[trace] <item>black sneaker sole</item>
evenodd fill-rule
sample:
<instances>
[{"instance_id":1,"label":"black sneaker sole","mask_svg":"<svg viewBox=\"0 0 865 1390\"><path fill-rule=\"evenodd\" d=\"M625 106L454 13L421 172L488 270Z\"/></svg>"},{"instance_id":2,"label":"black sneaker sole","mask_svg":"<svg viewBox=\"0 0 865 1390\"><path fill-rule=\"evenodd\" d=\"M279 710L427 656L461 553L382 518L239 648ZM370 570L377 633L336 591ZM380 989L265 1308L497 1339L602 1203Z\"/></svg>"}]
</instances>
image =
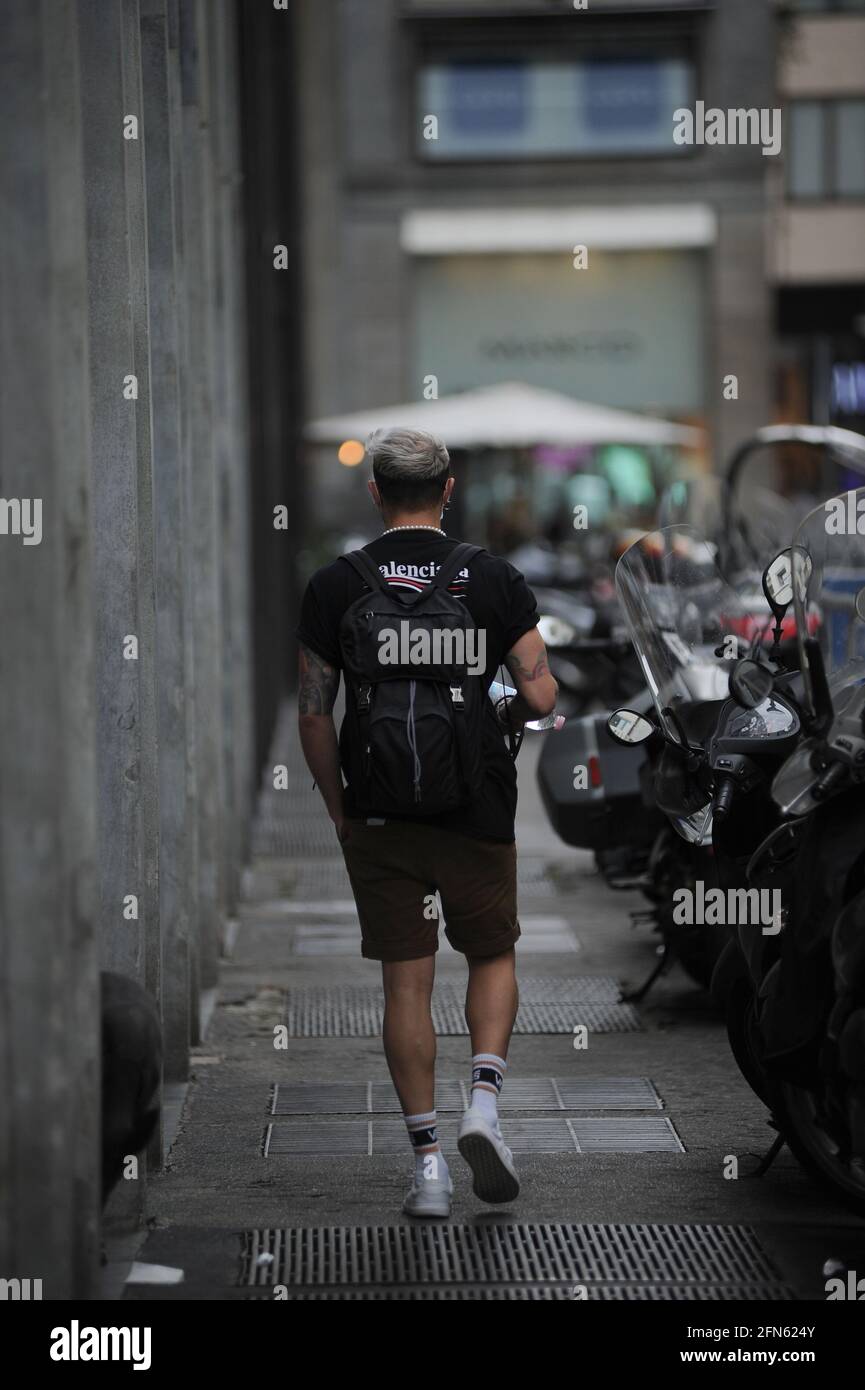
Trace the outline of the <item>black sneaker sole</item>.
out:
<instances>
[{"instance_id":1,"label":"black sneaker sole","mask_svg":"<svg viewBox=\"0 0 865 1390\"><path fill-rule=\"evenodd\" d=\"M497 1204L513 1201L521 1191L519 1182L501 1161L493 1143L481 1134L471 1133L458 1139L458 1151L467 1163L473 1173L473 1190L476 1196L485 1202Z\"/></svg>"}]
</instances>

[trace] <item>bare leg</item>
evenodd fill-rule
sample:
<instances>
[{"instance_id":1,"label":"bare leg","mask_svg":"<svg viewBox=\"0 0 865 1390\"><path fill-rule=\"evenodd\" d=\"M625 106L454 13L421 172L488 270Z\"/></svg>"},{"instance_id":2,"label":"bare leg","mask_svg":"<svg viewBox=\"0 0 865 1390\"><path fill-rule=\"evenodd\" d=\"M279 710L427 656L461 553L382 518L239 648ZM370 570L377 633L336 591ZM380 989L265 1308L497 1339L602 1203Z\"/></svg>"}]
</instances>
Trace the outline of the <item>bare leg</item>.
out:
<instances>
[{"instance_id":1,"label":"bare leg","mask_svg":"<svg viewBox=\"0 0 865 1390\"><path fill-rule=\"evenodd\" d=\"M514 948L495 956L469 958L469 977L466 1000L466 1018L469 1029L473 1056L489 1053L505 1062L518 1004ZM483 1201L498 1204L514 1200L519 1194L520 1184L513 1162L513 1155L504 1142L498 1126L494 1097L489 1097L473 1086L471 1102L460 1123L458 1135L458 1151L473 1172L473 1192ZM480 1099L492 1101L491 1106L483 1105Z\"/></svg>"},{"instance_id":2,"label":"bare leg","mask_svg":"<svg viewBox=\"0 0 865 1390\"><path fill-rule=\"evenodd\" d=\"M436 1054L436 1038L431 1016L430 1003L435 971L435 955L402 962L382 962L382 975L385 998L385 1007L382 1034L386 1060L404 1113L411 1115L426 1114L434 1109L434 1077Z\"/></svg>"},{"instance_id":3,"label":"bare leg","mask_svg":"<svg viewBox=\"0 0 865 1390\"><path fill-rule=\"evenodd\" d=\"M505 1060L517 1012L519 999L515 970L515 951L513 947L505 952L492 957L468 957L469 977L466 998L465 1015L470 1034L473 1054L490 1053Z\"/></svg>"}]
</instances>

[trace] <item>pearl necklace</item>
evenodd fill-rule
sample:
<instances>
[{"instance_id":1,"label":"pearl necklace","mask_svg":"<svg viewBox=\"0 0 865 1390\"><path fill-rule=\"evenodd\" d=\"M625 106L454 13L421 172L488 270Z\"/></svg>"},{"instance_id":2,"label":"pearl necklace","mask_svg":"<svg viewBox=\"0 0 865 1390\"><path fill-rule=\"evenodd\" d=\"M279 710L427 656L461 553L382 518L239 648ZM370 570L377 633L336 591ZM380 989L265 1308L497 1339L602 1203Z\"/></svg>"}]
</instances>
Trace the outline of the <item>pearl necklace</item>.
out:
<instances>
[{"instance_id":1,"label":"pearl necklace","mask_svg":"<svg viewBox=\"0 0 865 1390\"><path fill-rule=\"evenodd\" d=\"M403 525L389 528L383 531L380 535L384 536L398 531L402 531L424 529L434 531L441 535L445 534L442 528L428 525Z\"/></svg>"}]
</instances>

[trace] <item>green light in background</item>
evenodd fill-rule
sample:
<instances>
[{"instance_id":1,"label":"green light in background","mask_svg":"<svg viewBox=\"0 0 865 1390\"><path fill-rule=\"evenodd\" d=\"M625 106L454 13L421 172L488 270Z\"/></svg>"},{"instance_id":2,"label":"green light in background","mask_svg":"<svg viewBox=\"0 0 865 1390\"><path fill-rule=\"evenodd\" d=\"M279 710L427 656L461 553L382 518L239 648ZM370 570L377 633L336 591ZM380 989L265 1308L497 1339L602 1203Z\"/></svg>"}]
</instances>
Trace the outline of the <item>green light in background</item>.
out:
<instances>
[{"instance_id":1,"label":"green light in background","mask_svg":"<svg viewBox=\"0 0 865 1390\"><path fill-rule=\"evenodd\" d=\"M637 507L650 504L655 500L655 491L649 462L643 450L629 446L612 445L603 447L598 454L598 461L605 474L609 479L620 504Z\"/></svg>"}]
</instances>

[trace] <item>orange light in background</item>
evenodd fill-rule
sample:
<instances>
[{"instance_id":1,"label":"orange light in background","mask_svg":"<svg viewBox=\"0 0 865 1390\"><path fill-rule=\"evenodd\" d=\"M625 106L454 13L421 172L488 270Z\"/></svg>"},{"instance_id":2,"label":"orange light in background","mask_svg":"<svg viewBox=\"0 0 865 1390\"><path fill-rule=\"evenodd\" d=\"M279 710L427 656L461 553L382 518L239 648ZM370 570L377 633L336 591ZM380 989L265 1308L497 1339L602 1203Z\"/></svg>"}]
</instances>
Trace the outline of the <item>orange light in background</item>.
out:
<instances>
[{"instance_id":1,"label":"orange light in background","mask_svg":"<svg viewBox=\"0 0 865 1390\"><path fill-rule=\"evenodd\" d=\"M364 445L360 442L356 440L346 440L340 446L338 452L338 459L341 464L348 467L354 467L361 463L365 453Z\"/></svg>"}]
</instances>

